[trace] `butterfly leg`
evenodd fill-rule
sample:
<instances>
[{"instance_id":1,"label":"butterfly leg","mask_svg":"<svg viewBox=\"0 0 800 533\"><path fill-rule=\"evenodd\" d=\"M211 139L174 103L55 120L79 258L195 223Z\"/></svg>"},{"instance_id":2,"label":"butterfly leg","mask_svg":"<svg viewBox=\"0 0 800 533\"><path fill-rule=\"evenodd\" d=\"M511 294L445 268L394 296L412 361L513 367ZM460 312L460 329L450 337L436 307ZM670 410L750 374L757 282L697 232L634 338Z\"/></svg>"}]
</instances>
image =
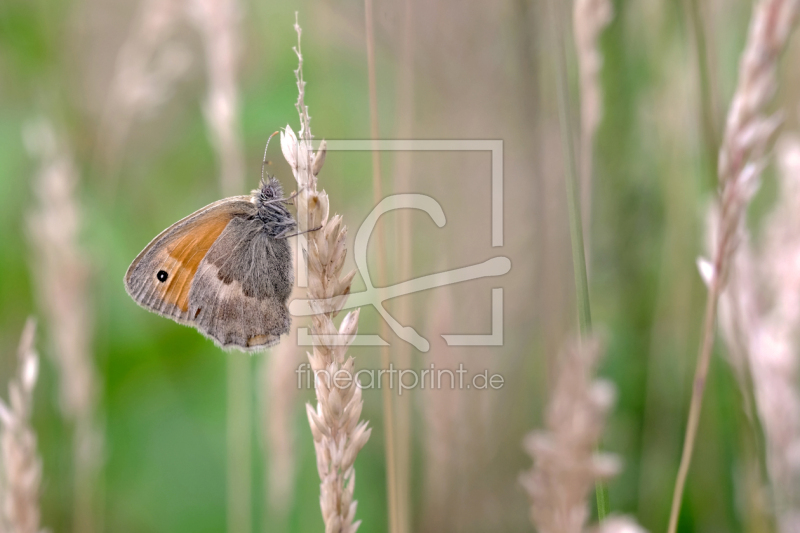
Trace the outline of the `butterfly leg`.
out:
<instances>
[{"instance_id":1,"label":"butterfly leg","mask_svg":"<svg viewBox=\"0 0 800 533\"><path fill-rule=\"evenodd\" d=\"M318 227L304 231L296 233L289 235L285 235L281 234L275 237L277 239L281 239L288 238L300 235L307 233L316 231L320 230L323 226L318 226Z\"/></svg>"}]
</instances>

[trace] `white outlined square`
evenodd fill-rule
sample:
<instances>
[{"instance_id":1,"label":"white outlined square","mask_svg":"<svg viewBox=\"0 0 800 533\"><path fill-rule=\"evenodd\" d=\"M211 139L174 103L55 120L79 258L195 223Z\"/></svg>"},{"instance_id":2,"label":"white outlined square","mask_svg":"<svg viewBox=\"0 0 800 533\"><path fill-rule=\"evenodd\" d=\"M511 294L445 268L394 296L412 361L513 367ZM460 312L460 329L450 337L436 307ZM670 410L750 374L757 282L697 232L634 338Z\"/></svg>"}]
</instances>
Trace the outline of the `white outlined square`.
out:
<instances>
[{"instance_id":1,"label":"white outlined square","mask_svg":"<svg viewBox=\"0 0 800 533\"><path fill-rule=\"evenodd\" d=\"M360 227L356 239L355 252L363 251L364 257L361 263L356 255L359 273L367 284L367 291L350 295L345 309L373 305L398 336L424 352L428 351L429 343L412 328L400 325L383 309L381 302L393 297L435 287L483 277L503 275L510 269L510 262L506 257L499 256L480 264L422 277L380 289L373 287L365 268L366 262L366 244ZM493 248L502 247L504 240L503 211L503 141L498 139L486 140L466 140L462 139L444 140L327 140L327 151L450 151L491 152L491 244ZM449 346L502 346L503 334L503 288L493 288L492 293L492 333L488 335L442 335ZM376 207L362 226L389 210L403 208L416 208L425 210L436 220L441 216L440 226L444 225L444 215L437 201L424 195L396 195L385 198ZM357 335L352 345L384 346L389 344L377 335ZM291 307L293 316L303 316L311 314L305 300L299 299L292 302ZM301 287L307 287L307 263L298 260L297 284ZM298 346L309 346L313 344L309 328L298 328ZM301 236L300 247L306 247L305 237ZM314 150L318 148L319 142L314 141ZM433 201L436 205L432 207L427 200Z\"/></svg>"}]
</instances>

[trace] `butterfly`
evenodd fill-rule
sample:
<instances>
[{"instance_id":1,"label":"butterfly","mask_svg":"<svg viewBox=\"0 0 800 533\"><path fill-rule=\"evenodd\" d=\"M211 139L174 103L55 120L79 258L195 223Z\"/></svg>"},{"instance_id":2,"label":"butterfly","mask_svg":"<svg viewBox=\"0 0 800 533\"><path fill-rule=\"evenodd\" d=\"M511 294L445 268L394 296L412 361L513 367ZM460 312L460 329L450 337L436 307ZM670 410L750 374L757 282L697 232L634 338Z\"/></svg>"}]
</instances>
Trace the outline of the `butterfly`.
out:
<instances>
[{"instance_id":1,"label":"butterfly","mask_svg":"<svg viewBox=\"0 0 800 533\"><path fill-rule=\"evenodd\" d=\"M298 226L286 206L293 198L284 198L281 185L275 177L262 178L260 187L247 196L235 196L217 201L180 220L156 236L132 262L125 275L124 281L126 290L136 303L148 310L182 324L192 326L224 349L237 348L244 351L261 350L278 343L281 335L288 333L292 321L286 304L294 283L292 253L287 237L291 237Z\"/></svg>"}]
</instances>

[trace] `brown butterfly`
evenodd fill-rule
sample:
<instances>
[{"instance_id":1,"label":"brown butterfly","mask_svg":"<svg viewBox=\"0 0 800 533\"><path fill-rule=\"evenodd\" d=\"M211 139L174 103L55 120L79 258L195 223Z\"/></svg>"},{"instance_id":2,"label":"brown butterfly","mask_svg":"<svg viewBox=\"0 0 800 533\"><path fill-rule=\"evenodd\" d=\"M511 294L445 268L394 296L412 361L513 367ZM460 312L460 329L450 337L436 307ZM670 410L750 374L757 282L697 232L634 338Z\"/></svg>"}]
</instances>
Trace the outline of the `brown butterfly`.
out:
<instances>
[{"instance_id":1,"label":"brown butterfly","mask_svg":"<svg viewBox=\"0 0 800 533\"><path fill-rule=\"evenodd\" d=\"M292 198L284 198L281 185L274 177L261 180L260 187L248 196L235 196L214 202L172 225L152 240L130 265L125 276L125 286L129 295L142 307L179 323L192 326L223 348L236 348L247 351L263 349L278 343L281 335L289 331L291 319L286 304L294 283L291 248L286 238L296 229L296 222L286 207Z\"/></svg>"}]
</instances>

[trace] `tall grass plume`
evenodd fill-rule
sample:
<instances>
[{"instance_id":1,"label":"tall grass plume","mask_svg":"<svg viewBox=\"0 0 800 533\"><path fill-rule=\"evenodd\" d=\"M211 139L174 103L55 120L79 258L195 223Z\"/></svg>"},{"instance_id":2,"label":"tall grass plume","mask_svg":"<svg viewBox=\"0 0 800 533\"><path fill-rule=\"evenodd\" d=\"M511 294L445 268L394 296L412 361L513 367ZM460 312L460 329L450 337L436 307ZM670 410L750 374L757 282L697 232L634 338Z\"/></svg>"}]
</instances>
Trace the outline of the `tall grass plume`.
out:
<instances>
[{"instance_id":1,"label":"tall grass plume","mask_svg":"<svg viewBox=\"0 0 800 533\"><path fill-rule=\"evenodd\" d=\"M590 514L589 496L598 481L608 480L620 471L620 463L616 456L596 451L605 423L606 417L615 400L615 389L609 382L595 378L594 374L603 350L600 340L590 335L579 342L573 341L563 351L559 359L555 383L546 409L545 429L529 433L525 438L524 447L534 460L533 468L521 475L519 480L529 496L531 519L540 533L580 533L585 530Z\"/></svg>"},{"instance_id":2,"label":"tall grass plume","mask_svg":"<svg viewBox=\"0 0 800 533\"><path fill-rule=\"evenodd\" d=\"M73 424L74 500L74 530L93 533L98 516L97 498L101 496L98 489L104 452L104 436L97 419L100 385L92 353L93 313L89 258L81 246L82 215L77 196L79 174L70 152L48 121L42 119L28 123L23 133L27 150L39 160L39 170L34 182L37 205L28 215L29 234L34 253L32 266L38 300L48 327L52 358L59 372L60 405L63 416Z\"/></svg>"},{"instance_id":3,"label":"tall grass plume","mask_svg":"<svg viewBox=\"0 0 800 533\"><path fill-rule=\"evenodd\" d=\"M677 530L680 508L698 429L703 399L714 341L718 299L725 286L733 257L743 237L746 209L759 186L761 173L771 141L781 122L780 114L769 115L766 109L777 89L777 71L778 59L796 22L800 2L796 0L760 0L754 7L748 38L740 62L738 82L729 111L718 162L719 202L716 238L710 260L699 260L700 271L709 287L700 347L692 390L692 396L680 464L675 485L669 521L668 532L673 533Z\"/></svg>"},{"instance_id":4,"label":"tall grass plume","mask_svg":"<svg viewBox=\"0 0 800 533\"><path fill-rule=\"evenodd\" d=\"M316 408L307 403L306 409L314 441L320 480L320 505L326 533L355 533L361 522L355 520L357 503L354 499L355 475L354 463L358 453L370 437L371 429L360 419L363 403L361 389L354 378L354 358L347 355L347 348L355 338L360 310L348 312L337 329L333 320L341 310L349 293L355 270L343 275L342 270L347 251L346 242L347 231L339 214L329 218L329 198L325 191L317 191L317 178L325 159L326 149L324 140L315 153L311 144L310 119L305 101L305 83L302 70L303 60L300 43L301 29L296 21L298 68L295 72L299 94L296 106L300 117L300 129L297 136L289 125L281 134L281 149L298 183L298 224L300 232L306 232L307 247L303 250L308 270L308 284L307 293L312 311L311 328L314 351L307 356L315 376ZM331 379L342 371L351 378L346 386Z\"/></svg>"}]
</instances>

